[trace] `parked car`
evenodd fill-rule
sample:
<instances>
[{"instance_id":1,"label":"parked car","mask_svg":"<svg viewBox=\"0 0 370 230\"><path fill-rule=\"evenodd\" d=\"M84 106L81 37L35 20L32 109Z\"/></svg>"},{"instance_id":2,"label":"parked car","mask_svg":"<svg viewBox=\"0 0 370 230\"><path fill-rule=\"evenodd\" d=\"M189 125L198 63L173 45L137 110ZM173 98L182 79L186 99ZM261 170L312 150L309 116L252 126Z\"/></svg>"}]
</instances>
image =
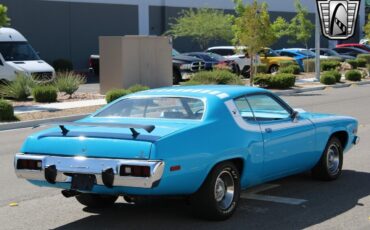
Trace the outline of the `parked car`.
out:
<instances>
[{"instance_id":1,"label":"parked car","mask_svg":"<svg viewBox=\"0 0 370 230\"><path fill-rule=\"evenodd\" d=\"M53 79L55 75L55 71L54 68L44 61L40 59L39 55L35 51L24 36L19 32L12 28L0 27L0 80L11 81L15 79L18 74L24 74L28 76L33 76L37 80L48 81Z\"/></svg>"},{"instance_id":2,"label":"parked car","mask_svg":"<svg viewBox=\"0 0 370 230\"><path fill-rule=\"evenodd\" d=\"M359 44L369 45L369 39L363 38L365 39L361 39L359 43L361 43Z\"/></svg>"},{"instance_id":3,"label":"parked car","mask_svg":"<svg viewBox=\"0 0 370 230\"><path fill-rule=\"evenodd\" d=\"M237 70L237 64L233 61L227 59L220 55L214 53L200 52L191 52L187 53L182 53L182 55L193 57L201 59L205 62L205 70L213 70L216 66L228 68L231 71L235 73Z\"/></svg>"},{"instance_id":4,"label":"parked car","mask_svg":"<svg viewBox=\"0 0 370 230\"><path fill-rule=\"evenodd\" d=\"M247 54L246 56L246 47L241 46L235 47L237 46L214 46L216 47L211 47L206 50L206 52L209 52L218 54L224 57L229 60L234 61L238 64L237 68L238 66L237 72L239 72L245 77L249 76L250 68L251 64L251 60ZM255 64L259 64L260 62L256 56L255 60Z\"/></svg>"},{"instance_id":5,"label":"parked car","mask_svg":"<svg viewBox=\"0 0 370 230\"><path fill-rule=\"evenodd\" d=\"M332 58L337 59L341 61L344 61L348 59L354 59L354 57L348 55L344 55L340 54L334 50L326 48L320 48L320 55L323 55L327 56L331 59ZM315 53L316 49L314 48L312 48L309 50Z\"/></svg>"},{"instance_id":6,"label":"parked car","mask_svg":"<svg viewBox=\"0 0 370 230\"><path fill-rule=\"evenodd\" d=\"M333 50L342 55L346 55L351 56L355 58L358 56L356 55L363 54L369 54L369 52L365 51L365 50L353 47L342 47L340 48L334 48Z\"/></svg>"},{"instance_id":7,"label":"parked car","mask_svg":"<svg viewBox=\"0 0 370 230\"><path fill-rule=\"evenodd\" d=\"M281 56L276 52L273 50L269 48L264 48L264 49L260 51L259 56L261 63L262 63L266 64L268 69L269 73L273 73L278 71L279 67L279 62L284 61L295 61L294 58L286 56Z\"/></svg>"},{"instance_id":8,"label":"parked car","mask_svg":"<svg viewBox=\"0 0 370 230\"><path fill-rule=\"evenodd\" d=\"M177 51L174 49L172 49L172 55L173 77L173 82L174 84L178 84L182 81L189 78L193 73L200 71L205 69L205 65L204 61L198 58L182 55ZM100 56L98 55L90 55L89 62L89 71L93 72L98 75L100 70L99 65Z\"/></svg>"},{"instance_id":9,"label":"parked car","mask_svg":"<svg viewBox=\"0 0 370 230\"><path fill-rule=\"evenodd\" d=\"M76 197L78 202L89 207L106 207L112 205L122 194L127 201L134 201L141 196L181 196L188 197L195 213L209 219L222 220L229 218L237 208L241 190L269 181L310 170L315 178L328 181L337 179L341 175L343 162L343 154L360 141L357 135L358 121L352 117L313 113L294 109L276 95L264 89L241 86L180 86L148 90L140 92L120 98L89 116L76 122L56 122L53 127L33 134L27 138L14 160L15 173L20 178L26 179L35 185L63 189L62 194L67 197Z\"/></svg>"},{"instance_id":10,"label":"parked car","mask_svg":"<svg viewBox=\"0 0 370 230\"><path fill-rule=\"evenodd\" d=\"M367 51L369 54L370 50L370 46L364 44L354 43L348 43L346 44L340 44L336 45L336 48L341 48L348 47L361 49Z\"/></svg>"},{"instance_id":11,"label":"parked car","mask_svg":"<svg viewBox=\"0 0 370 230\"><path fill-rule=\"evenodd\" d=\"M304 71L304 64L302 60L315 58L315 53L312 52L308 50L296 49L282 49L280 50L276 50L277 53L282 56L286 56L294 58L300 67L301 71Z\"/></svg>"}]
</instances>

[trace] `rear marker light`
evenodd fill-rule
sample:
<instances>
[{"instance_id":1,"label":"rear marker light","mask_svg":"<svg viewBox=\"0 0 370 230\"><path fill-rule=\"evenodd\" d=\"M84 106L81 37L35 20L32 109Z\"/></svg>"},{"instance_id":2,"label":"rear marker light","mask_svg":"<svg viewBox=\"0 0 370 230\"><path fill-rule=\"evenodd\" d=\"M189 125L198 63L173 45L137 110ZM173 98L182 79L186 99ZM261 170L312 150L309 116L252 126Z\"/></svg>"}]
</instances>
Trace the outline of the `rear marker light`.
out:
<instances>
[{"instance_id":1,"label":"rear marker light","mask_svg":"<svg viewBox=\"0 0 370 230\"><path fill-rule=\"evenodd\" d=\"M179 165L175 165L177 166L172 166L170 167L170 171L177 171L181 169L181 166Z\"/></svg>"}]
</instances>

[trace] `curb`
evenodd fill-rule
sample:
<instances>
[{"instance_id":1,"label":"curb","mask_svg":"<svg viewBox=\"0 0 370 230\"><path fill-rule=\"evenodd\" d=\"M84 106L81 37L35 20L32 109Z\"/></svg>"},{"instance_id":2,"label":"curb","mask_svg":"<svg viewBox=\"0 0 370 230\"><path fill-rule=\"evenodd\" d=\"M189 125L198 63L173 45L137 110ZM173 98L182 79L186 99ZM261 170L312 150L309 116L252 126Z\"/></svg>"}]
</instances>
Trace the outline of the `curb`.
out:
<instances>
[{"instance_id":1,"label":"curb","mask_svg":"<svg viewBox=\"0 0 370 230\"><path fill-rule=\"evenodd\" d=\"M360 81L362 82L350 83L338 84L330 86L323 86L313 87L301 89L295 89L283 91L281 91L273 92L277 95L281 96L285 96L297 93L301 93L315 91L324 90L330 88L344 88L349 87L354 85L358 86L359 85L365 85L370 84L370 81Z\"/></svg>"},{"instance_id":2,"label":"curb","mask_svg":"<svg viewBox=\"0 0 370 230\"><path fill-rule=\"evenodd\" d=\"M17 129L33 127L38 125L47 123L51 122L62 121L75 121L83 118L89 115L90 114L82 114L80 115L68 116L52 118L35 120L29 121L14 122L10 123L0 124L0 131L3 131Z\"/></svg>"}]
</instances>

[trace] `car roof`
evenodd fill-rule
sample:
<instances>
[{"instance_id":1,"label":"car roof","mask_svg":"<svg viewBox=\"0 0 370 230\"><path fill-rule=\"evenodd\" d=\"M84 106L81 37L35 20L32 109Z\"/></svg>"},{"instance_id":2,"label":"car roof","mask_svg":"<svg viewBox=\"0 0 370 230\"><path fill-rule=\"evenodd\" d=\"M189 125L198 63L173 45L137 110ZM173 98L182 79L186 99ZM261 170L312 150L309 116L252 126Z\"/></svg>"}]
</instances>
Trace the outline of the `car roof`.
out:
<instances>
[{"instance_id":1,"label":"car roof","mask_svg":"<svg viewBox=\"0 0 370 230\"><path fill-rule=\"evenodd\" d=\"M160 88L143 91L133 94L132 94L127 97L134 96L172 96L193 97L201 99L204 98L214 99L217 98L225 101L242 96L248 94L259 93L264 92L268 92L267 90L259 88L253 87L242 86L230 85L198 85L196 86L179 86Z\"/></svg>"},{"instance_id":2,"label":"car roof","mask_svg":"<svg viewBox=\"0 0 370 230\"><path fill-rule=\"evenodd\" d=\"M210 47L206 50L221 49L233 49L231 50L238 49L244 49L247 47L243 46L213 46L215 47Z\"/></svg>"},{"instance_id":3,"label":"car roof","mask_svg":"<svg viewBox=\"0 0 370 230\"><path fill-rule=\"evenodd\" d=\"M1 27L0 30L0 42L25 42L27 41L25 37L20 33L16 30L12 28L5 27Z\"/></svg>"}]
</instances>

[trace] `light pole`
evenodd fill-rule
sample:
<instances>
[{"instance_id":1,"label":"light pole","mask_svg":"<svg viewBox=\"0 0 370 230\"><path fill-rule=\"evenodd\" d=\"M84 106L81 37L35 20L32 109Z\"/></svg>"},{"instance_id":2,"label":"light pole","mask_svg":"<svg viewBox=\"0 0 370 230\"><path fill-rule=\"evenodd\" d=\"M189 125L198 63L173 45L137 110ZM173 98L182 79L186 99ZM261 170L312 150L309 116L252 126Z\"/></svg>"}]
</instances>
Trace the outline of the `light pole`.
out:
<instances>
[{"instance_id":1,"label":"light pole","mask_svg":"<svg viewBox=\"0 0 370 230\"><path fill-rule=\"evenodd\" d=\"M320 81L320 36L321 38L320 20L317 9L316 11L315 18L315 54L315 64L316 80L319 81Z\"/></svg>"}]
</instances>

